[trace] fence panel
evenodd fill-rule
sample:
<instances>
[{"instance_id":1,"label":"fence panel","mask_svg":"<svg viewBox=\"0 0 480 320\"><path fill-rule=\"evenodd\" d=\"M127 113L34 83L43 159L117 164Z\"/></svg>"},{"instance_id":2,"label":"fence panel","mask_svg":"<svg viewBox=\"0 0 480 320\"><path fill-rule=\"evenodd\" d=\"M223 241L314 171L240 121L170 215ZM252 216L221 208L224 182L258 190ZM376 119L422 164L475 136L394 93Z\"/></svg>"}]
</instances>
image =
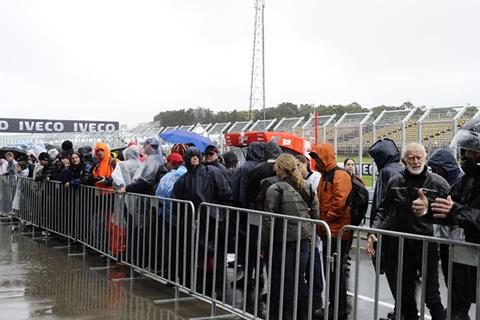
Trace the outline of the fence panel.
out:
<instances>
[{"instance_id":1,"label":"fence panel","mask_svg":"<svg viewBox=\"0 0 480 320\"><path fill-rule=\"evenodd\" d=\"M330 265L333 260L330 253L331 238L328 225L322 221L212 204L202 203L197 212L197 234L195 252L195 294L211 302L213 306L218 305L245 318L286 319L297 319L297 315L311 319L314 310L322 307L322 268L319 249L320 243L316 236L317 227L325 232L323 255L327 258L325 288L330 286ZM325 290L325 301L329 301L328 290ZM328 319L328 308L326 308L325 319ZM227 258L234 257L236 261Z\"/></svg>"},{"instance_id":2,"label":"fence panel","mask_svg":"<svg viewBox=\"0 0 480 320\"><path fill-rule=\"evenodd\" d=\"M443 270L448 290L446 294L447 306L447 319L451 319L452 305L452 291L460 292L463 299L470 298L472 303L476 303L476 319L480 318L480 266L480 245L451 240L398 232L351 226L345 226L339 231L338 238L339 240L345 232L353 232L356 241L353 298L353 319L361 319L358 315L359 297L364 297L365 293L360 294L359 280L364 274L360 269L360 240L362 235L374 234L377 238L374 263L374 272L373 297L365 298L374 302L372 317L368 316L368 318L378 319L380 299L380 275L384 270L394 295L396 319L420 317L422 319L426 318L425 304L434 310L440 310L438 303L442 304L433 291L438 290L440 281L437 273L439 264L439 258L438 254L440 246L448 247L448 261L442 260L442 269L446 266L448 271ZM334 310L334 319L337 319L339 312L338 300L340 293L340 281L339 272L343 265L337 262L336 266L337 274L335 281L336 296ZM421 273L420 300L417 301L415 293L417 286L417 271ZM458 276L464 277L468 274L469 279L458 283ZM413 315L419 302L420 304L420 314ZM443 319L443 315L432 315L432 319ZM338 242L336 252L341 252L340 240Z\"/></svg>"}]
</instances>

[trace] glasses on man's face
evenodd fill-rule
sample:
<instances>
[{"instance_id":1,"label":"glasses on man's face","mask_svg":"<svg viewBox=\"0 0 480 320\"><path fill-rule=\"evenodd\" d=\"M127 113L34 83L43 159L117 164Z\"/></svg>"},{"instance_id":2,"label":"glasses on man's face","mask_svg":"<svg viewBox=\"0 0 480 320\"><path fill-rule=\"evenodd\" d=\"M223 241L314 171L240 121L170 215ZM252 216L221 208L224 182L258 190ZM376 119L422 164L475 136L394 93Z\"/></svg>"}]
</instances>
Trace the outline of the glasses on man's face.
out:
<instances>
[{"instance_id":1,"label":"glasses on man's face","mask_svg":"<svg viewBox=\"0 0 480 320\"><path fill-rule=\"evenodd\" d=\"M216 153L214 152L209 152L205 153L205 156L212 156Z\"/></svg>"}]
</instances>

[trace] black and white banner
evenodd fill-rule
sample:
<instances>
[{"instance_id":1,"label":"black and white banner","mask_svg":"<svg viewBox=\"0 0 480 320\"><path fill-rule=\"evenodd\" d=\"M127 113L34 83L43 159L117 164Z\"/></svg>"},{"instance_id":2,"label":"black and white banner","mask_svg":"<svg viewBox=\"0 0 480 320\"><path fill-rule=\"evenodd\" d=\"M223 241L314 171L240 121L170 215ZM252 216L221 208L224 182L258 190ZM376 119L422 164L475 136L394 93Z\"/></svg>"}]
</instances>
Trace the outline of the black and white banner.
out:
<instances>
[{"instance_id":1,"label":"black and white banner","mask_svg":"<svg viewBox=\"0 0 480 320\"><path fill-rule=\"evenodd\" d=\"M114 131L119 130L119 122L105 121L87 121L65 120L27 119L0 118L0 132L19 133L45 133L68 132L97 132Z\"/></svg>"}]
</instances>

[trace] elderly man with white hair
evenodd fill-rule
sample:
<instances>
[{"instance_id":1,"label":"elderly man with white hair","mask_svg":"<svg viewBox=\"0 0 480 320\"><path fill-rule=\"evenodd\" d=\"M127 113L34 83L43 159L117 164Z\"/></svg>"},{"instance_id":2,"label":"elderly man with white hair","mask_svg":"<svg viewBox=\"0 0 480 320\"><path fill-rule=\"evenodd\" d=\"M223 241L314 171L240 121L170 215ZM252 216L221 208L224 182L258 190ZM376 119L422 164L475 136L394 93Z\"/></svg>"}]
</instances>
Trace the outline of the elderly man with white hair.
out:
<instances>
[{"instance_id":1,"label":"elderly man with white hair","mask_svg":"<svg viewBox=\"0 0 480 320\"><path fill-rule=\"evenodd\" d=\"M383 229L428 236L434 236L434 230L433 226L435 222L431 209L427 204L435 199L447 196L450 188L448 182L438 175L428 171L426 164L427 155L424 147L417 143L409 143L402 151L401 160L405 166L404 170L390 179L386 188L385 195L372 225L373 228ZM417 240L405 239L404 247L401 304L401 314L406 319L419 319L418 311L415 298L417 271L421 271L422 251L422 242ZM445 320L445 310L440 297L438 275L438 244L429 242L427 257L426 295L425 301L433 320ZM372 233L369 237L367 249L368 254L374 254L373 244L377 239Z\"/></svg>"}]
</instances>

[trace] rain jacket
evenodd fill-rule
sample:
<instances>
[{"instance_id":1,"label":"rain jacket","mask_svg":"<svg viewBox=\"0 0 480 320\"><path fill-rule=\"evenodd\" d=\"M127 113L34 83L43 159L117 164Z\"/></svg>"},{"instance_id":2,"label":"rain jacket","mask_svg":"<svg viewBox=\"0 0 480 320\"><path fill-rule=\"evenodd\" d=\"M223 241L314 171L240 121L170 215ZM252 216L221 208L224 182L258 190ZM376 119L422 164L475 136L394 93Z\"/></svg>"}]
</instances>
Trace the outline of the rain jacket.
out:
<instances>
[{"instance_id":1,"label":"rain jacket","mask_svg":"<svg viewBox=\"0 0 480 320\"><path fill-rule=\"evenodd\" d=\"M103 150L105 155L103 159L96 163L92 171L92 175L94 180L100 177L104 177L104 181L101 183L97 181L95 182L95 186L99 188L109 189L113 189L112 185L113 181L111 176L117 164L118 160L111 157L109 148L106 144L102 143L97 143L94 149L94 153L96 154L98 150Z\"/></svg>"},{"instance_id":2,"label":"rain jacket","mask_svg":"<svg viewBox=\"0 0 480 320\"><path fill-rule=\"evenodd\" d=\"M178 169L173 169L162 177L156 189L155 196L160 197L167 198L171 198L172 194L173 188L177 180L187 172L187 171L186 167L182 165L177 168Z\"/></svg>"},{"instance_id":3,"label":"rain jacket","mask_svg":"<svg viewBox=\"0 0 480 320\"><path fill-rule=\"evenodd\" d=\"M388 139L382 139L373 144L368 150L369 155L373 158L377 167L379 173L378 174L375 186L370 215L370 225L371 227L375 219L376 213L384 197L387 184L390 178L402 171L403 167L400 163L400 154L398 148L392 140Z\"/></svg>"},{"instance_id":4,"label":"rain jacket","mask_svg":"<svg viewBox=\"0 0 480 320\"><path fill-rule=\"evenodd\" d=\"M228 205L231 201L231 195L232 195L230 183L225 177L221 170L214 166L205 166L201 163L195 167L191 166L191 159L194 155L201 159L201 154L198 148L194 147L190 147L185 151L184 158L184 162L187 169L187 173L181 176L175 183L172 194L173 198L192 201L196 209L203 202ZM223 220L222 216L219 220Z\"/></svg>"},{"instance_id":5,"label":"rain jacket","mask_svg":"<svg viewBox=\"0 0 480 320\"><path fill-rule=\"evenodd\" d=\"M460 179L463 174L458 165L454 157L450 151L444 149L440 149L433 152L427 164L430 166L440 167L444 172L445 178L451 187L455 185ZM434 227L434 235L441 238L457 240L464 241L463 229L455 225L451 226L446 225L442 224L435 224Z\"/></svg>"},{"instance_id":6,"label":"rain jacket","mask_svg":"<svg viewBox=\"0 0 480 320\"><path fill-rule=\"evenodd\" d=\"M281 148L277 145L275 141L269 141L265 146L262 162L256 165L253 169L249 171L248 176L249 185L248 186L247 193L248 201L253 203L257 197L261 187L261 180L270 177L277 175L273 168L276 159L282 152ZM260 206L264 206L261 203Z\"/></svg>"},{"instance_id":7,"label":"rain jacket","mask_svg":"<svg viewBox=\"0 0 480 320\"><path fill-rule=\"evenodd\" d=\"M114 188L118 190L119 189L128 185L132 183L132 178L142 163L140 160L140 149L137 145L133 145L123 150L123 156L125 160L118 163L115 169L112 174L114 184Z\"/></svg>"},{"instance_id":8,"label":"rain jacket","mask_svg":"<svg viewBox=\"0 0 480 320\"><path fill-rule=\"evenodd\" d=\"M455 185L460 179L463 174L456 161L454 157L450 151L444 149L440 149L433 152L427 164L430 166L436 166L442 168L445 173L445 178L449 184L451 186Z\"/></svg>"},{"instance_id":9,"label":"rain jacket","mask_svg":"<svg viewBox=\"0 0 480 320\"><path fill-rule=\"evenodd\" d=\"M167 173L167 170L165 166L165 161L162 155L157 149L157 152L149 155L144 162L140 165L132 179L132 183L126 186L126 191L129 192L143 194L153 194L158 183L163 175Z\"/></svg>"},{"instance_id":10,"label":"rain jacket","mask_svg":"<svg viewBox=\"0 0 480 320\"><path fill-rule=\"evenodd\" d=\"M229 179L230 179L231 173L225 166L225 165L221 163L219 159L217 159L212 162L205 162L205 165L212 166L214 166L218 168L224 173L226 178Z\"/></svg>"},{"instance_id":11,"label":"rain jacket","mask_svg":"<svg viewBox=\"0 0 480 320\"><path fill-rule=\"evenodd\" d=\"M350 175L345 170L335 170L337 163L335 152L332 145L328 143L323 143L315 146L314 152L322 161L325 164L321 171L322 176L319 183L317 191L320 209L320 219L326 222L330 229L332 237L337 237L340 229L344 226L351 223L350 207L347 204L347 199L352 189L352 184ZM333 183L327 180L328 174L330 170L334 170ZM341 239L348 240L351 236L351 232L344 232ZM318 231L322 237L325 235L322 227L318 224Z\"/></svg>"},{"instance_id":12,"label":"rain jacket","mask_svg":"<svg viewBox=\"0 0 480 320\"><path fill-rule=\"evenodd\" d=\"M458 225L464 229L465 241L480 244L480 179L465 175L460 178L458 183L454 185L451 194L454 204L448 216L449 222Z\"/></svg>"},{"instance_id":13,"label":"rain jacket","mask_svg":"<svg viewBox=\"0 0 480 320\"><path fill-rule=\"evenodd\" d=\"M233 200L235 205L243 208L254 209L255 207L255 202L249 202L247 196L248 192L249 178L249 172L258 164L263 160L265 144L262 142L254 142L247 146L246 161L233 175L231 179Z\"/></svg>"}]
</instances>

